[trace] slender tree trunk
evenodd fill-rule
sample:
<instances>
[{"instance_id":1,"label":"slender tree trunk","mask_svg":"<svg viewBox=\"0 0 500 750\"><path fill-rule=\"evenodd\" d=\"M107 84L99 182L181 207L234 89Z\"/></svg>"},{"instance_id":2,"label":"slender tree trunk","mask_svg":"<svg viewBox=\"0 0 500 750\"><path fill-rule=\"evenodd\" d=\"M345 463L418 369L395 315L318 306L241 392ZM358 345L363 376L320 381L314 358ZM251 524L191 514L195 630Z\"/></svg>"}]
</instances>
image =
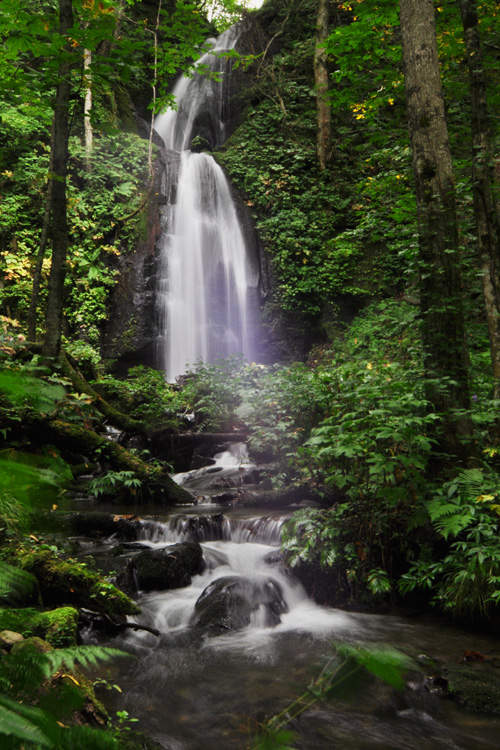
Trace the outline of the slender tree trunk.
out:
<instances>
[{"instance_id":1,"label":"slender tree trunk","mask_svg":"<svg viewBox=\"0 0 500 750\"><path fill-rule=\"evenodd\" d=\"M442 418L438 433L439 449L466 458L472 448L472 433L467 372L467 360L462 305L454 181L439 69L433 0L400 0L400 16L408 118L416 192L419 228L419 257L422 328L427 397Z\"/></svg>"},{"instance_id":2,"label":"slender tree trunk","mask_svg":"<svg viewBox=\"0 0 500 750\"><path fill-rule=\"evenodd\" d=\"M154 38L154 67L152 89L152 109L148 150L148 165L150 178L153 178L154 174L152 154L155 117L155 110L157 94L157 82L158 42L158 32L160 23L162 6L162 0L159 0L156 24L153 34Z\"/></svg>"},{"instance_id":3,"label":"slender tree trunk","mask_svg":"<svg viewBox=\"0 0 500 750\"><path fill-rule=\"evenodd\" d=\"M500 248L499 213L492 187L495 178L491 155L489 134L486 83L483 64L483 58L479 32L476 0L459 0L465 39L471 101L472 163L472 175L474 204L480 265L494 383L494 398L500 398L500 261L499 254Z\"/></svg>"},{"instance_id":4,"label":"slender tree trunk","mask_svg":"<svg viewBox=\"0 0 500 750\"><path fill-rule=\"evenodd\" d=\"M92 89L92 76L91 72L92 56L91 50L85 48L84 53L83 73L85 90L84 111L84 127L85 141L86 163L86 171L91 173L92 163L91 161L93 145L93 131L90 117L93 104Z\"/></svg>"},{"instance_id":5,"label":"slender tree trunk","mask_svg":"<svg viewBox=\"0 0 500 750\"><path fill-rule=\"evenodd\" d=\"M331 108L328 101L328 92L329 88L328 81L327 54L323 45L329 33L329 0L318 0L316 35L316 44L314 58L314 71L316 91L317 113L317 153L320 169L325 169L329 156L331 137Z\"/></svg>"},{"instance_id":6,"label":"slender tree trunk","mask_svg":"<svg viewBox=\"0 0 500 750\"><path fill-rule=\"evenodd\" d=\"M33 276L33 282L29 308L27 316L28 339L33 342L36 342L37 313L43 265L50 229L52 205L52 180L51 175L53 171L53 153L51 148L49 164L49 177L47 187L43 220L39 249L37 254ZM54 131L52 126L51 139L52 144L54 140Z\"/></svg>"},{"instance_id":7,"label":"slender tree trunk","mask_svg":"<svg viewBox=\"0 0 500 750\"><path fill-rule=\"evenodd\" d=\"M70 75L72 62L68 49L65 48L59 70L59 82L57 86L53 126L53 141L52 145L53 163L53 171L51 175L52 189L52 257L48 288L48 297L46 313L46 331L43 349L44 357L55 358L59 352L61 340L63 309L63 298L68 239L66 182L68 155L69 123L69 113L71 89ZM59 33L64 37L73 25L72 0L59 0Z\"/></svg>"}]
</instances>

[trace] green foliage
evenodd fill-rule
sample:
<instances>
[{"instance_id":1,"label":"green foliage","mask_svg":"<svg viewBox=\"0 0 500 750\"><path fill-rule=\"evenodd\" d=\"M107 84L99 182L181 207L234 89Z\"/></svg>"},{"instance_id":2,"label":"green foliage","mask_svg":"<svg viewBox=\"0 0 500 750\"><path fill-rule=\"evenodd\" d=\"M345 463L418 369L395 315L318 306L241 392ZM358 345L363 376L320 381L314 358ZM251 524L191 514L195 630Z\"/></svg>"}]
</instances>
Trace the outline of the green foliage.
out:
<instances>
[{"instance_id":1,"label":"green foliage","mask_svg":"<svg viewBox=\"0 0 500 750\"><path fill-rule=\"evenodd\" d=\"M77 638L77 626L79 615L78 611L71 607L63 607L48 611L42 612L30 607L16 609L10 608L0 608L0 630L8 630L19 633L26 637L36 636L41 638L55 647L72 646L76 644ZM26 573L19 570L19 574Z\"/></svg>"},{"instance_id":2,"label":"green foliage","mask_svg":"<svg viewBox=\"0 0 500 750\"><path fill-rule=\"evenodd\" d=\"M177 403L185 414L194 413L194 425L197 429L216 432L230 431L241 426L241 422L238 418L237 409L241 400L240 390L244 387L244 383L247 371L240 356L236 355L225 359L221 359L213 363L197 363L193 371L185 376Z\"/></svg>"},{"instance_id":3,"label":"green foliage","mask_svg":"<svg viewBox=\"0 0 500 750\"><path fill-rule=\"evenodd\" d=\"M311 105L312 86L298 85L287 78L288 67L298 58L296 49L293 54L273 58L273 66L281 72L280 96L284 96L281 86L285 87L290 100L285 116L272 94L248 112L244 122L216 157L228 171L231 179L247 197L247 203L252 209L260 237L269 250L277 278L277 293L283 309L316 316L322 308L322 298L348 285L353 272L348 270L352 258L331 248L328 243L335 231L345 220L345 212L350 203L338 181L332 183L330 176L316 168L314 144L311 140L314 127L314 109Z\"/></svg>"},{"instance_id":4,"label":"green foliage","mask_svg":"<svg viewBox=\"0 0 500 750\"><path fill-rule=\"evenodd\" d=\"M135 135L121 133L113 136L103 135L95 140L92 158L92 172L86 171L84 148L79 138L72 138L70 144L68 191L68 217L71 240L68 256L66 315L74 331L85 335L96 346L99 342L99 326L106 317L108 296L116 281L118 257L137 241L141 213L124 224L123 219L140 207L147 184L147 143ZM27 140L20 155L11 154L9 176L5 185L8 190L7 202L3 206L0 234L1 247L0 270L5 282L0 294L0 304L7 304L21 315L27 310L31 289L31 276L40 236L40 221L48 172L49 149L41 139L33 145ZM51 258L47 255L42 270L43 285L47 281ZM46 133L39 138L46 140Z\"/></svg>"},{"instance_id":5,"label":"green foliage","mask_svg":"<svg viewBox=\"0 0 500 750\"><path fill-rule=\"evenodd\" d=\"M435 529L446 541L453 540L443 557L433 558L428 549L423 549L420 557L400 579L399 588L402 593L407 593L417 588L429 589L433 595L432 602L454 615L488 616L493 608L500 603L500 552L498 541L500 526L500 477L496 474L479 469L462 470L456 477L439 488L427 505L429 516Z\"/></svg>"},{"instance_id":6,"label":"green foliage","mask_svg":"<svg viewBox=\"0 0 500 750\"><path fill-rule=\"evenodd\" d=\"M58 717L66 719L67 712L82 706L85 700L84 694L75 687L66 691L64 697L60 695L58 710L55 714L41 707L35 707L25 702L26 696L32 696L61 669L72 670L78 665L89 667L125 654L115 649L92 646L85 646L41 652L28 643L22 648L13 650L3 658L0 667L0 734L4 748L12 750L44 747L66 749L91 747L106 750L118 747L113 735L86 727L69 727L61 722Z\"/></svg>"},{"instance_id":7,"label":"green foliage","mask_svg":"<svg viewBox=\"0 0 500 750\"><path fill-rule=\"evenodd\" d=\"M13 605L25 597L30 595L36 588L37 583L35 578L27 572L1 561L0 564L0 607L6 604Z\"/></svg>"},{"instance_id":8,"label":"green foliage","mask_svg":"<svg viewBox=\"0 0 500 750\"><path fill-rule=\"evenodd\" d=\"M119 379L109 374L101 377L94 385L97 390L104 395L106 399L116 404L121 411L128 414L135 419L142 420L151 425L165 425L171 423L178 426L178 417L190 409L190 397L188 387L181 392L178 387L167 382L163 373L151 368L143 366L137 366L129 369L126 379Z\"/></svg>"},{"instance_id":9,"label":"green foliage","mask_svg":"<svg viewBox=\"0 0 500 750\"><path fill-rule=\"evenodd\" d=\"M54 452L47 451L44 456L35 456L29 453L17 450L4 451L0 458L0 524L11 533L16 533L27 523L30 509L40 503L54 502L63 488L72 478L69 466ZM65 395L65 390L60 385L46 382L31 374L37 370L28 368L22 369L0 369L0 413L4 420L4 424L19 422L31 412L52 413ZM9 429L4 429L3 437L6 438Z\"/></svg>"},{"instance_id":10,"label":"green foliage","mask_svg":"<svg viewBox=\"0 0 500 750\"><path fill-rule=\"evenodd\" d=\"M131 490L134 495L142 488L142 481L135 476L133 471L125 471L113 472L109 471L102 476L94 477L90 482L88 490L90 494L97 498L103 495L108 496L113 496L119 493L120 488Z\"/></svg>"},{"instance_id":11,"label":"green foliage","mask_svg":"<svg viewBox=\"0 0 500 750\"><path fill-rule=\"evenodd\" d=\"M406 532L428 518L423 503L428 484L426 473L433 443L428 433L438 421L438 416L430 411L424 397L420 347L414 306L393 302L383 302L372 306L352 324L342 343L334 352L322 351L311 376L321 384L325 397L297 452L294 467L304 481L317 487L330 486L339 502L327 510L306 510L295 513L286 526L283 540L288 559L293 565L302 562L337 570L340 587L352 597L367 596L384 596L392 591L393 569L400 567L411 552Z\"/></svg>"},{"instance_id":12,"label":"green foliage","mask_svg":"<svg viewBox=\"0 0 500 750\"><path fill-rule=\"evenodd\" d=\"M76 679L64 689L59 689L53 679L62 670L74 670L78 664L86 668L126 654L115 649L92 646L82 646L53 650L42 642L28 641L12 648L0 661L0 735L3 747L9 750L35 750L40 747L67 750L92 747L98 750L114 750L117 746L114 735L84 727L68 727L66 723L72 713L82 707L87 697ZM2 586L7 598L15 599L21 592L17 587L25 588L26 580L22 575L13 575L11 569L2 567L2 572L7 573L7 577L2 579ZM37 706L30 705L30 701L37 702Z\"/></svg>"}]
</instances>

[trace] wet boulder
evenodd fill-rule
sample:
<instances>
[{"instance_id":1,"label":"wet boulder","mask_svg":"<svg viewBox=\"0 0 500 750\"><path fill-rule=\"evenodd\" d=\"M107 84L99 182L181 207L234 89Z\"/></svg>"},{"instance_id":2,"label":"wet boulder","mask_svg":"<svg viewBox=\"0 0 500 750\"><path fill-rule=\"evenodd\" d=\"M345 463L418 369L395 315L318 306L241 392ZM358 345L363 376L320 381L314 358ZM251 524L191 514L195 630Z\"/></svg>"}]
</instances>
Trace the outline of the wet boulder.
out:
<instances>
[{"instance_id":1,"label":"wet boulder","mask_svg":"<svg viewBox=\"0 0 500 750\"><path fill-rule=\"evenodd\" d=\"M150 549L142 551L130 560L126 570L122 575L134 584L135 588L144 591L183 588L191 584L191 577L201 572L203 568L203 555L201 546L194 542L185 542L158 549ZM121 577L118 582L122 585Z\"/></svg>"},{"instance_id":2,"label":"wet boulder","mask_svg":"<svg viewBox=\"0 0 500 750\"><path fill-rule=\"evenodd\" d=\"M227 576L218 579L210 584L203 592L197 601L191 623L194 627L204 629L213 634L240 630L248 626L253 622L264 627L273 627L280 623L280 615L288 610L280 585L273 579L265 576L253 577Z\"/></svg>"}]
</instances>

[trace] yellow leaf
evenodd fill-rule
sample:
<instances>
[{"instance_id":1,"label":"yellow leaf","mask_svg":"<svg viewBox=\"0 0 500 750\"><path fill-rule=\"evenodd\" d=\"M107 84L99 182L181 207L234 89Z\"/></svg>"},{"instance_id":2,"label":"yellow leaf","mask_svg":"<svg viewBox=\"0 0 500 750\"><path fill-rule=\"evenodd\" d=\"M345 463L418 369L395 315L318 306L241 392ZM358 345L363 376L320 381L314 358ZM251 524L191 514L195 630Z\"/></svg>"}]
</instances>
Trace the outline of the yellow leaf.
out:
<instances>
[{"instance_id":1,"label":"yellow leaf","mask_svg":"<svg viewBox=\"0 0 500 750\"><path fill-rule=\"evenodd\" d=\"M61 678L65 678L65 677L69 679L76 685L79 687L80 687L80 683L77 681L75 677L70 674L64 673L62 675L61 673Z\"/></svg>"},{"instance_id":2,"label":"yellow leaf","mask_svg":"<svg viewBox=\"0 0 500 750\"><path fill-rule=\"evenodd\" d=\"M476 502L490 502L495 499L495 495L482 495L477 498Z\"/></svg>"}]
</instances>

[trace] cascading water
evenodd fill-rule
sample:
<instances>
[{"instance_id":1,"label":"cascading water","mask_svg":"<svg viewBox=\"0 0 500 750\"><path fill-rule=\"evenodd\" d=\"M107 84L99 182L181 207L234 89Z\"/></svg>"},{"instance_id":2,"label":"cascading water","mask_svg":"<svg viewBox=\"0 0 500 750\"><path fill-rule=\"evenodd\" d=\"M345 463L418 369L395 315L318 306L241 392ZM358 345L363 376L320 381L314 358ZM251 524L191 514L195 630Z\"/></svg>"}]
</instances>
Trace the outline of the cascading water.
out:
<instances>
[{"instance_id":1,"label":"cascading water","mask_svg":"<svg viewBox=\"0 0 500 750\"><path fill-rule=\"evenodd\" d=\"M210 76L195 72L191 78L182 77L173 89L178 109L159 116L155 125L167 148L181 153L176 192L167 188L168 195L176 194L163 216L164 229L160 242L161 265L158 295L161 324L160 346L167 379L172 382L198 361L208 362L236 353L252 358L251 327L249 316L250 298L257 288L258 277L249 260L245 241L229 185L222 170L212 157L205 153L194 153L188 150L194 134L204 132L212 147L223 144L226 136L227 107L231 76L231 60L218 56L233 48L238 38L238 27L233 27L216 40L212 49L200 58L196 66L210 71Z\"/></svg>"},{"instance_id":2,"label":"cascading water","mask_svg":"<svg viewBox=\"0 0 500 750\"><path fill-rule=\"evenodd\" d=\"M266 517L235 515L200 516L193 514L141 522L139 544L159 551L181 542L200 541L206 567L188 586L172 590L143 592L139 598L141 624L160 631L159 638L144 630L118 636L115 645L136 655L137 660L120 660L112 677L123 687L123 693L109 697L114 710L126 710L139 720L138 728L153 736L165 750L233 750L249 747L249 733L257 728L257 723L292 704L331 654L330 639L356 644L385 642L416 655L427 654L451 661L470 644L471 634L446 626L389 616L348 613L316 605L290 573L282 568L277 550L283 517L271 514ZM476 715L425 690L425 673L414 676L401 694L368 678L357 686L356 698L352 702L340 690L329 703L311 705L292 728L300 734L294 746L308 750L437 750L497 750L500 718ZM496 640L476 636L472 646L487 654ZM203 609L214 593L220 609Z\"/></svg>"},{"instance_id":3,"label":"cascading water","mask_svg":"<svg viewBox=\"0 0 500 750\"><path fill-rule=\"evenodd\" d=\"M155 121L155 129L163 139L166 148L179 152L189 149L197 118L203 119L212 147L223 145L225 140L228 102L231 92L231 74L232 70L231 59L223 56L235 47L241 31L240 25L236 24L216 39L208 39L204 46L210 48L201 56L196 65L202 72L196 72L190 77L182 76L176 84L172 92L176 100L177 110L170 109L158 116Z\"/></svg>"}]
</instances>

